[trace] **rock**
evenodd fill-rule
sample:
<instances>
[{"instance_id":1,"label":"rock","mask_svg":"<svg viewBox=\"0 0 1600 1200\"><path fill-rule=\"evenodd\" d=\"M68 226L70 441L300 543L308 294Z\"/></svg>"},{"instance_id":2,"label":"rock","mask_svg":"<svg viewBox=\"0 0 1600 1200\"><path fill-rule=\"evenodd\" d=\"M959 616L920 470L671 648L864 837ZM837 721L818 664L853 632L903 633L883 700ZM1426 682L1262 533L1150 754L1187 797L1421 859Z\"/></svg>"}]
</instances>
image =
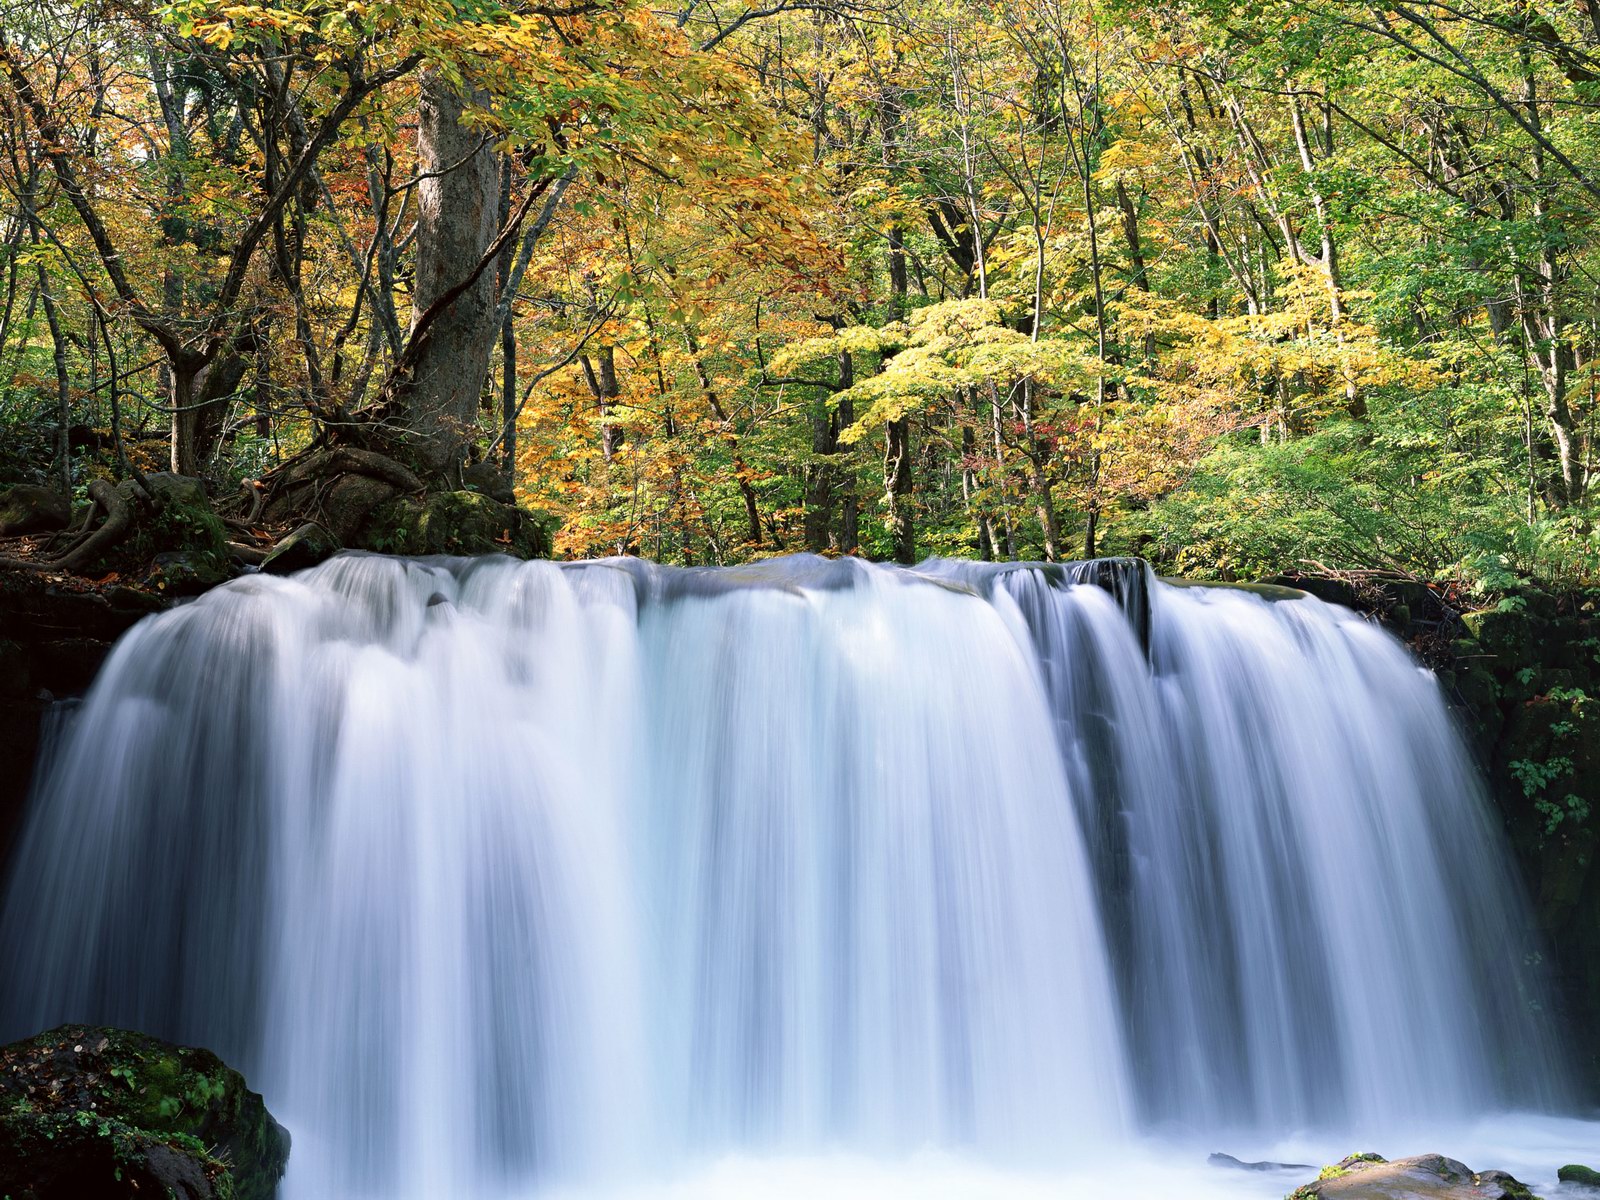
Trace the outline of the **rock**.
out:
<instances>
[{"instance_id":1,"label":"rock","mask_svg":"<svg viewBox=\"0 0 1600 1200\"><path fill-rule=\"evenodd\" d=\"M363 544L365 532L377 521L383 509L403 493L390 482L362 474L347 474L338 477L328 486L318 506L310 511L316 512L327 528L342 545L357 546Z\"/></svg>"},{"instance_id":2,"label":"rock","mask_svg":"<svg viewBox=\"0 0 1600 1200\"><path fill-rule=\"evenodd\" d=\"M460 555L503 553L523 557L534 557L549 553L549 533L541 519L533 514L475 492L451 491L431 493L425 500L398 497L377 511L365 544L380 552L417 555L437 554Z\"/></svg>"},{"instance_id":3,"label":"rock","mask_svg":"<svg viewBox=\"0 0 1600 1200\"><path fill-rule=\"evenodd\" d=\"M14 536L23 534L53 532L68 527L72 517L71 503L59 493L49 488L20 483L0 493L0 536Z\"/></svg>"},{"instance_id":4,"label":"rock","mask_svg":"<svg viewBox=\"0 0 1600 1200\"><path fill-rule=\"evenodd\" d=\"M30 666L34 682L48 681L49 690L56 695L81 693L89 688L109 652L110 645L94 637L64 637L38 641L31 649Z\"/></svg>"},{"instance_id":5,"label":"rock","mask_svg":"<svg viewBox=\"0 0 1600 1200\"><path fill-rule=\"evenodd\" d=\"M214 555L197 551L171 551L156 554L146 583L172 595L195 595L229 578L227 564L219 563Z\"/></svg>"},{"instance_id":6,"label":"rock","mask_svg":"<svg viewBox=\"0 0 1600 1200\"><path fill-rule=\"evenodd\" d=\"M240 1076L208 1051L175 1046L141 1034L79 1026L65 1026L0 1049L0 1194L16 1200L91 1200L171 1195L186 1200L271 1200L287 1161L290 1138Z\"/></svg>"},{"instance_id":7,"label":"rock","mask_svg":"<svg viewBox=\"0 0 1600 1200\"><path fill-rule=\"evenodd\" d=\"M141 616L163 611L168 607L168 603L158 594L122 585L110 587L105 594L107 601L115 613Z\"/></svg>"},{"instance_id":8,"label":"rock","mask_svg":"<svg viewBox=\"0 0 1600 1200\"><path fill-rule=\"evenodd\" d=\"M117 586L104 597L80 582L61 582L35 572L0 572L0 762L7 765L0 773L0 863L4 863L16 836L39 752L41 737L53 699L78 694L89 685L115 639L148 613L169 606L166 598Z\"/></svg>"},{"instance_id":9,"label":"rock","mask_svg":"<svg viewBox=\"0 0 1600 1200\"><path fill-rule=\"evenodd\" d=\"M1321 1172L1319 1179L1295 1190L1287 1200L1536 1200L1527 1188L1505 1172L1491 1171L1477 1174L1459 1162L1434 1153L1390 1162L1370 1153L1351 1156Z\"/></svg>"},{"instance_id":10,"label":"rock","mask_svg":"<svg viewBox=\"0 0 1600 1200\"><path fill-rule=\"evenodd\" d=\"M343 547L367 547L366 533L377 511L397 497L420 494L424 489L423 481L397 460L379 454L347 447L333 447L315 452L287 466L277 479L259 519L267 523L287 525L302 522L311 514Z\"/></svg>"},{"instance_id":11,"label":"rock","mask_svg":"<svg viewBox=\"0 0 1600 1200\"><path fill-rule=\"evenodd\" d=\"M1559 1182L1575 1184L1600 1190L1600 1170L1596 1170L1587 1166L1576 1164L1568 1164L1560 1168L1558 1172Z\"/></svg>"},{"instance_id":12,"label":"rock","mask_svg":"<svg viewBox=\"0 0 1600 1200\"><path fill-rule=\"evenodd\" d=\"M129 537L108 552L103 567L129 574L148 568L147 585L165 594L192 595L228 578L232 571L225 526L212 509L202 481L169 473L154 473L144 477L156 510L140 514ZM118 491L142 507L143 502L136 481L130 479L119 485Z\"/></svg>"},{"instance_id":13,"label":"rock","mask_svg":"<svg viewBox=\"0 0 1600 1200\"><path fill-rule=\"evenodd\" d=\"M176 1198L180 1200L223 1200L236 1194L227 1187L227 1167L200 1147L145 1133L118 1121L96 1117L91 1113L49 1116L9 1113L0 1115L0 1192L10 1200L125 1200L147 1196Z\"/></svg>"},{"instance_id":14,"label":"rock","mask_svg":"<svg viewBox=\"0 0 1600 1200\"><path fill-rule=\"evenodd\" d=\"M266 556L261 565L263 572L275 574L287 574L319 564L338 552L341 548L339 541L323 527L314 523L307 523L301 525L279 541Z\"/></svg>"},{"instance_id":15,"label":"rock","mask_svg":"<svg viewBox=\"0 0 1600 1200\"><path fill-rule=\"evenodd\" d=\"M1299 1170L1313 1170L1309 1164L1284 1163L1269 1161L1244 1161L1224 1153L1212 1153L1207 1161L1211 1166L1259 1172Z\"/></svg>"},{"instance_id":16,"label":"rock","mask_svg":"<svg viewBox=\"0 0 1600 1200\"><path fill-rule=\"evenodd\" d=\"M482 494L500 503L507 504L515 504L514 490L507 482L501 467L491 462L479 462L466 467L462 473L463 484L469 489Z\"/></svg>"},{"instance_id":17,"label":"rock","mask_svg":"<svg viewBox=\"0 0 1600 1200\"><path fill-rule=\"evenodd\" d=\"M145 474L144 481L152 498L164 504L176 504L191 508L211 509L205 483L199 479L167 472Z\"/></svg>"}]
</instances>

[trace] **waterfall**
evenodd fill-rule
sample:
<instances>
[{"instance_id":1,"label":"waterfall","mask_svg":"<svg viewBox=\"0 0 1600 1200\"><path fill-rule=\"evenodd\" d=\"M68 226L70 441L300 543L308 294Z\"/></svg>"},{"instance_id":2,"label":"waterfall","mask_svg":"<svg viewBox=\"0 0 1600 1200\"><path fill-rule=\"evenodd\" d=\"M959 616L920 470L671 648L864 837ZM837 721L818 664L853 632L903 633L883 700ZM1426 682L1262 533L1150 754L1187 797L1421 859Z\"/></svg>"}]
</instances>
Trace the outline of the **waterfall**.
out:
<instances>
[{"instance_id":1,"label":"waterfall","mask_svg":"<svg viewBox=\"0 0 1600 1200\"><path fill-rule=\"evenodd\" d=\"M1172 585L1133 562L1013 567L934 561L912 570L799 556L736 569L667 569L631 560L569 565L346 555L290 579L251 575L139 625L116 646L35 796L0 910L0 1039L70 1020L127 1026L210 1047L241 1068L295 1135L292 1196L487 1196L628 1177L729 1153L794 1156L843 1150L888 1162L933 1146L1030 1171L1149 1136L1363 1130L1561 1103L1562 1069L1528 954L1527 918L1481 789L1432 678L1378 627L1315 599Z\"/></svg>"}]
</instances>

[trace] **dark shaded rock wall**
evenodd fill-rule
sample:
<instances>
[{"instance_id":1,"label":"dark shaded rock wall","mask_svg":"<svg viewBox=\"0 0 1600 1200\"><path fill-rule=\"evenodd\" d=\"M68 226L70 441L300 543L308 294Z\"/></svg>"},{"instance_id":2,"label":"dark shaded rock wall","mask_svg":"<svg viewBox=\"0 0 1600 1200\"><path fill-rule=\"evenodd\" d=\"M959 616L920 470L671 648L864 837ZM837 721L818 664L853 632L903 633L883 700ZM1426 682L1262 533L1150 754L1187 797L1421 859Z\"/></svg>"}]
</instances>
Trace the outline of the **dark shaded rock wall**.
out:
<instances>
[{"instance_id":1,"label":"dark shaded rock wall","mask_svg":"<svg viewBox=\"0 0 1600 1200\"><path fill-rule=\"evenodd\" d=\"M168 606L166 597L126 587L90 588L82 581L26 572L0 572L0 864L7 862L37 765L48 714L58 700L85 693L115 640L145 615Z\"/></svg>"}]
</instances>

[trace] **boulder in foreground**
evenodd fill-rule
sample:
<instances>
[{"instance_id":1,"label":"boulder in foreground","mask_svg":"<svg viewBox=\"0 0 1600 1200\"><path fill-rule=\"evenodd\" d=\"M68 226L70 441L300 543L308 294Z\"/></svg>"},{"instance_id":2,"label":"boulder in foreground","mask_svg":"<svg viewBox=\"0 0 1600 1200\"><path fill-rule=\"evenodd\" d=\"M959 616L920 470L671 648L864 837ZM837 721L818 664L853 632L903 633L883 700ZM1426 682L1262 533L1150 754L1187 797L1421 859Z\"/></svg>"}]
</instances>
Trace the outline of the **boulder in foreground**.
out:
<instances>
[{"instance_id":1,"label":"boulder in foreground","mask_svg":"<svg viewBox=\"0 0 1600 1200\"><path fill-rule=\"evenodd\" d=\"M122 1200L126 1198L175 1197L180 1200L271 1200L286 1165L290 1138L240 1076L209 1051L172 1045L141 1034L102 1028L64 1026L0 1049L0 1194L14 1200Z\"/></svg>"},{"instance_id":2,"label":"boulder in foreground","mask_svg":"<svg viewBox=\"0 0 1600 1200\"><path fill-rule=\"evenodd\" d=\"M1494 1170L1476 1173L1460 1162L1433 1153L1389 1162L1374 1154L1358 1154L1323 1170L1318 1180L1293 1191L1288 1200L1479 1200L1537 1200L1527 1187L1506 1173Z\"/></svg>"}]
</instances>

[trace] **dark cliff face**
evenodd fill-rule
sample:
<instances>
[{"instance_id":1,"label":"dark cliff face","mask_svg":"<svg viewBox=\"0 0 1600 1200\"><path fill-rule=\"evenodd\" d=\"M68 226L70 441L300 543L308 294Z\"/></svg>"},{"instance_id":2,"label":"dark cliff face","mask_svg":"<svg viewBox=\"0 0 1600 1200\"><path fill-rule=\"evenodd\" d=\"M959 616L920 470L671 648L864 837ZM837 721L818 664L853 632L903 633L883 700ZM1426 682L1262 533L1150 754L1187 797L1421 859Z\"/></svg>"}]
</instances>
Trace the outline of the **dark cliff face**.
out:
<instances>
[{"instance_id":1,"label":"dark cliff face","mask_svg":"<svg viewBox=\"0 0 1600 1200\"><path fill-rule=\"evenodd\" d=\"M1600 594L1557 596L1532 591L1503 598L1487 611L1465 614L1468 636L1451 642L1449 659L1438 669L1441 681L1458 706L1464 727L1479 755L1550 947L1573 1035L1583 1040L1591 1092L1600 1100L1600 865L1600 659Z\"/></svg>"},{"instance_id":2,"label":"dark cliff face","mask_svg":"<svg viewBox=\"0 0 1600 1200\"><path fill-rule=\"evenodd\" d=\"M1399 634L1437 675L1489 785L1533 906L1568 1035L1578 1047L1590 1101L1600 1103L1600 814L1600 589L1558 593L1531 587L1484 599L1469 599L1411 582L1287 577L1282 581L1364 612Z\"/></svg>"},{"instance_id":3,"label":"dark cliff face","mask_svg":"<svg viewBox=\"0 0 1600 1200\"><path fill-rule=\"evenodd\" d=\"M120 586L98 590L77 579L22 572L0 572L0 871L9 857L37 765L50 714L59 700L84 694L116 639L145 615L165 608L170 602L162 595Z\"/></svg>"}]
</instances>

